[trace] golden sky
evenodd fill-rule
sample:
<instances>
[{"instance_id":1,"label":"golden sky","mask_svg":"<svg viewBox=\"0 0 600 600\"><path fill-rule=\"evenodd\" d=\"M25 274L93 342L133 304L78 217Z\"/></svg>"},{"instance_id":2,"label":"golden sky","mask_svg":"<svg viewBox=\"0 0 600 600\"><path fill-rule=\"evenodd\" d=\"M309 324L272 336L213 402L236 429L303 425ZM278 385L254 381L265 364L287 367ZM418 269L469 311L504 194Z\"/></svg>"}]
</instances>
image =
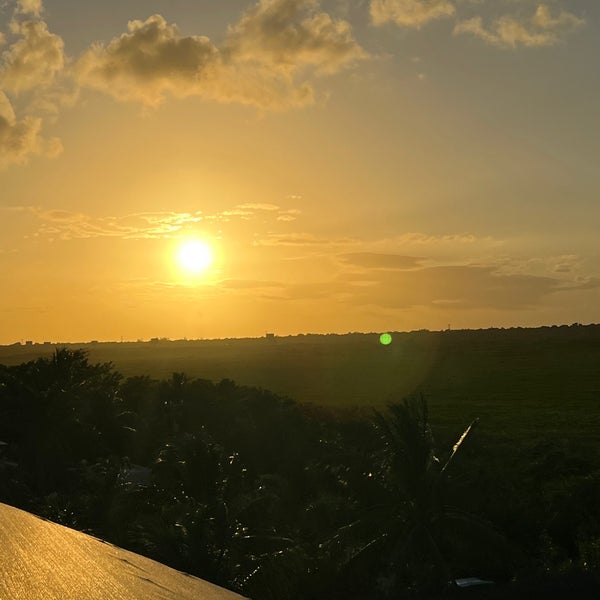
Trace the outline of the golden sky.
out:
<instances>
[{"instance_id":1,"label":"golden sky","mask_svg":"<svg viewBox=\"0 0 600 600\"><path fill-rule=\"evenodd\" d=\"M600 4L594 0L234 0L44 0L3 0L0 9L0 342L232 337L298 333L430 329L596 322L600 320L599 191ZM182 242L202 239L209 247L213 261L203 272L186 272L176 261Z\"/></svg>"}]
</instances>

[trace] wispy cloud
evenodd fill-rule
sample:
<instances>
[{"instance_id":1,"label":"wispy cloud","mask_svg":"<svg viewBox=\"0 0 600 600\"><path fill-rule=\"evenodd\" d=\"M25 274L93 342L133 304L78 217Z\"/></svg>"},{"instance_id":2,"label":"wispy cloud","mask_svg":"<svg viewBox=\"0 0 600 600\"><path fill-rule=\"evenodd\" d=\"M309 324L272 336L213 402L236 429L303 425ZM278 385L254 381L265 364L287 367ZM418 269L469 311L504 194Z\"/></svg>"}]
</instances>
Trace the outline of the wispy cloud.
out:
<instances>
[{"instance_id":1,"label":"wispy cloud","mask_svg":"<svg viewBox=\"0 0 600 600\"><path fill-rule=\"evenodd\" d=\"M275 224L290 213L294 218L300 212L295 209L282 209L276 205L264 204L245 204L211 214L200 211L190 212L162 211L106 216L95 216L81 212L58 209L29 206L13 206L0 209L4 211L27 213L33 216L39 223L34 229L39 237L64 240L110 237L129 239L143 239L176 238L192 234L200 227L214 228L219 224L235 221L251 221L256 218L262 224L268 216L268 222Z\"/></svg>"},{"instance_id":2,"label":"wispy cloud","mask_svg":"<svg viewBox=\"0 0 600 600\"><path fill-rule=\"evenodd\" d=\"M408 232L393 238L392 242L396 244L417 244L422 245L457 244L472 244L483 241L491 241L491 238L482 238L469 233L434 235L421 232Z\"/></svg>"},{"instance_id":3,"label":"wispy cloud","mask_svg":"<svg viewBox=\"0 0 600 600\"><path fill-rule=\"evenodd\" d=\"M372 23L377 26L393 23L401 27L419 29L432 21L454 17L458 19L453 31L455 35L470 34L488 43L501 48L534 47L551 46L560 42L568 35L584 25L586 20L559 6L551 7L550 3L538 2L509 1L491 3L483 0L370 0L370 14ZM505 12L496 18L488 19L487 15L500 6ZM464 12L474 15L469 17L463 16ZM534 4L533 12L527 8Z\"/></svg>"},{"instance_id":4,"label":"wispy cloud","mask_svg":"<svg viewBox=\"0 0 600 600\"><path fill-rule=\"evenodd\" d=\"M127 239L145 239L174 237L195 226L203 219L201 213L153 212L132 214L121 216L113 216L95 217L87 214L55 209L45 210L32 207L31 212L42 222L37 233L42 236L65 240L105 237L115 237Z\"/></svg>"},{"instance_id":5,"label":"wispy cloud","mask_svg":"<svg viewBox=\"0 0 600 600\"><path fill-rule=\"evenodd\" d=\"M585 24L584 20L563 9L553 12L547 4L539 4L532 15L524 16L504 15L496 19L489 25L485 25L483 18L478 16L459 22L454 29L454 34L471 34L490 44L503 48L532 47L552 46L560 42L566 36Z\"/></svg>"},{"instance_id":6,"label":"wispy cloud","mask_svg":"<svg viewBox=\"0 0 600 600\"><path fill-rule=\"evenodd\" d=\"M450 17L455 14L456 10L454 3L448 0L371 0L370 9L371 19L374 25L382 25L391 22L399 26L416 28L420 28L431 21L444 18Z\"/></svg>"},{"instance_id":7,"label":"wispy cloud","mask_svg":"<svg viewBox=\"0 0 600 600\"><path fill-rule=\"evenodd\" d=\"M269 203L244 203L237 206L241 209L245 209L255 211L277 211L281 208L277 205Z\"/></svg>"},{"instance_id":8,"label":"wispy cloud","mask_svg":"<svg viewBox=\"0 0 600 600\"><path fill-rule=\"evenodd\" d=\"M270 233L265 237L255 242L256 245L263 246L287 246L310 247L318 247L337 246L352 245L356 243L356 240L349 238L332 238L320 237L310 233L302 232L294 233Z\"/></svg>"},{"instance_id":9,"label":"wispy cloud","mask_svg":"<svg viewBox=\"0 0 600 600\"><path fill-rule=\"evenodd\" d=\"M277 217L277 221L284 222L291 222L296 220L301 213L300 209L289 209L287 210L280 210Z\"/></svg>"}]
</instances>

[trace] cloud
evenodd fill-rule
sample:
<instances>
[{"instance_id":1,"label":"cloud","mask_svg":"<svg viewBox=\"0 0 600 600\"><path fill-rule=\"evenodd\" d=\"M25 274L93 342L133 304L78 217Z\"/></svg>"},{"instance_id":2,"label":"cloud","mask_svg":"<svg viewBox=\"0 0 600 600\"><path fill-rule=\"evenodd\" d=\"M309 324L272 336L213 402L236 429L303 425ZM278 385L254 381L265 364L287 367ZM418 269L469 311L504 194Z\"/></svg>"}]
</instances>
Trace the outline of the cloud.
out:
<instances>
[{"instance_id":1,"label":"cloud","mask_svg":"<svg viewBox=\"0 0 600 600\"><path fill-rule=\"evenodd\" d=\"M340 254L339 258L344 262L348 264L369 269L384 269L405 270L419 267L424 259L418 257L406 256L395 254L385 254L369 252L358 252L354 253Z\"/></svg>"},{"instance_id":2,"label":"cloud","mask_svg":"<svg viewBox=\"0 0 600 600\"><path fill-rule=\"evenodd\" d=\"M87 214L55 209L43 209L32 207L31 212L37 216L42 223L38 233L42 235L65 240L105 237L115 237L127 239L148 239L177 237L187 230L192 228L205 218L199 211L194 213L185 212L181 213L173 212L149 212L118 216L93 217Z\"/></svg>"},{"instance_id":3,"label":"cloud","mask_svg":"<svg viewBox=\"0 0 600 600\"><path fill-rule=\"evenodd\" d=\"M532 19L533 24L541 29L546 30L572 31L583 25L585 21L571 13L562 10L555 16L552 15L549 6L541 3L537 8L536 12Z\"/></svg>"},{"instance_id":4,"label":"cloud","mask_svg":"<svg viewBox=\"0 0 600 600\"><path fill-rule=\"evenodd\" d=\"M460 309L474 309L479 308L509 310L533 308L541 304L544 298L551 293L565 289L562 283L554 278L529 275L507 275L498 273L494 267L471 265L445 265L404 271L396 270L369 272L368 285L357 287L351 301L355 304L370 304L381 307L398 309L419 306L442 307Z\"/></svg>"},{"instance_id":5,"label":"cloud","mask_svg":"<svg viewBox=\"0 0 600 600\"><path fill-rule=\"evenodd\" d=\"M327 238L319 237L309 233L301 233L271 233L265 238L255 242L256 245L265 246L289 246L310 247L346 245L353 245L357 241L349 238Z\"/></svg>"},{"instance_id":6,"label":"cloud","mask_svg":"<svg viewBox=\"0 0 600 600\"><path fill-rule=\"evenodd\" d=\"M577 270L581 267L581 257L577 255L564 255L550 259L554 264L553 271L559 273L570 273Z\"/></svg>"},{"instance_id":7,"label":"cloud","mask_svg":"<svg viewBox=\"0 0 600 600\"><path fill-rule=\"evenodd\" d=\"M455 14L456 9L454 4L448 0L371 0L370 9L371 19L374 25L382 25L389 22L392 22L400 26L407 27L419 28L433 20L450 17Z\"/></svg>"},{"instance_id":8,"label":"cloud","mask_svg":"<svg viewBox=\"0 0 600 600\"><path fill-rule=\"evenodd\" d=\"M54 82L57 75L64 69L65 61L63 39L50 32L46 24L42 21L27 21L22 23L13 22L13 33L19 35L19 39L3 52L0 58L0 89L16 94L42 87L47 87Z\"/></svg>"},{"instance_id":9,"label":"cloud","mask_svg":"<svg viewBox=\"0 0 600 600\"><path fill-rule=\"evenodd\" d=\"M17 0L17 4L16 11L18 14L29 15L39 17L43 10L42 0Z\"/></svg>"},{"instance_id":10,"label":"cloud","mask_svg":"<svg viewBox=\"0 0 600 600\"><path fill-rule=\"evenodd\" d=\"M117 216L93 216L88 214L58 209L45 209L37 207L18 207L23 211L33 214L41 223L36 234L55 239L65 240L95 238L151 239L168 238L178 238L197 231L199 224L211 228L210 224L228 222L236 220L248 220L254 217L256 209L263 211L261 221L268 216L269 220L274 223L286 212L270 205L259 205L252 210L244 210L237 208L222 211L212 214L205 214L201 211L189 212L164 211L135 213Z\"/></svg>"},{"instance_id":11,"label":"cloud","mask_svg":"<svg viewBox=\"0 0 600 600\"><path fill-rule=\"evenodd\" d=\"M243 15L237 24L229 28L225 46L227 53L233 56L236 61L256 62L288 72L293 72L308 66L315 67L319 72L332 73L349 64L366 57L366 52L358 45L353 36L351 26L347 21L334 19L327 13L318 11L318 0L261 0Z\"/></svg>"},{"instance_id":12,"label":"cloud","mask_svg":"<svg viewBox=\"0 0 600 600\"><path fill-rule=\"evenodd\" d=\"M201 36L181 37L175 25L169 25L161 15L153 15L145 21L133 20L128 23L128 32L113 40L106 46L95 43L79 60L77 67L81 84L107 92L119 100L137 100L147 104L157 104L163 99L165 92L180 96L192 95L214 78L219 67L220 57L217 49L208 38Z\"/></svg>"},{"instance_id":13,"label":"cloud","mask_svg":"<svg viewBox=\"0 0 600 600\"><path fill-rule=\"evenodd\" d=\"M454 29L454 34L471 34L490 44L503 48L552 46L560 42L563 37L584 25L585 21L571 13L561 10L554 16L547 4L539 4L535 12L532 16L524 18L508 15L502 16L494 21L489 27L485 26L482 17L478 16L458 23Z\"/></svg>"},{"instance_id":14,"label":"cloud","mask_svg":"<svg viewBox=\"0 0 600 600\"><path fill-rule=\"evenodd\" d=\"M277 221L284 222L292 222L296 220L301 213L301 211L297 209L290 209L286 210L280 210L277 217Z\"/></svg>"},{"instance_id":15,"label":"cloud","mask_svg":"<svg viewBox=\"0 0 600 600\"><path fill-rule=\"evenodd\" d=\"M0 167L6 167L13 164L25 164L31 155L42 155L52 157L57 156L62 150L62 145L58 139L46 139L41 135L42 119L28 116L21 120L17 119L12 106L7 96L0 90Z\"/></svg>"},{"instance_id":16,"label":"cloud","mask_svg":"<svg viewBox=\"0 0 600 600\"><path fill-rule=\"evenodd\" d=\"M19 0L9 26L11 36L16 39L0 54L0 167L17 164L25 164L32 155L40 155L50 157L58 156L62 151L60 140L42 136L43 122L41 115L48 112L55 112L61 96L56 87L57 78L65 71L65 61L64 44L62 38L50 32L45 22L39 18L43 8L40 0ZM15 111L15 99L20 98L24 93L29 104L24 117L20 118ZM6 42L5 36L0 34L0 46Z\"/></svg>"},{"instance_id":17,"label":"cloud","mask_svg":"<svg viewBox=\"0 0 600 600\"><path fill-rule=\"evenodd\" d=\"M248 217L253 216L257 213L276 213L277 215L276 220L282 222L291 222L296 220L301 213L301 211L297 209L283 209L277 205L269 203L247 203L236 206L238 213Z\"/></svg>"},{"instance_id":18,"label":"cloud","mask_svg":"<svg viewBox=\"0 0 600 600\"><path fill-rule=\"evenodd\" d=\"M238 206L238 208L243 209L251 210L268 211L277 211L281 208L277 205L269 203L246 203Z\"/></svg>"},{"instance_id":19,"label":"cloud","mask_svg":"<svg viewBox=\"0 0 600 600\"><path fill-rule=\"evenodd\" d=\"M283 209L277 205L268 203L245 203L236 206L232 209L228 209L215 214L205 216L207 220L229 221L231 217L239 217L247 221L259 216L261 220L270 219L275 216L276 220L282 222L290 222L296 220L301 211L297 209Z\"/></svg>"},{"instance_id":20,"label":"cloud","mask_svg":"<svg viewBox=\"0 0 600 600\"><path fill-rule=\"evenodd\" d=\"M298 78L308 70L312 76L334 73L348 64L365 57L366 53L353 38L350 25L345 21L332 19L327 13L319 12L317 0L261 0L243 15L239 22L229 28L222 49L217 48L206 36L181 36L175 24L168 24L161 15L156 14L144 21L129 21L128 32L105 44L95 44L81 56L76 67L79 81L84 86L102 91L119 100L137 101L149 106L157 106L169 95L177 97L198 96L223 102L234 102L272 109L282 109L314 103L312 82Z\"/></svg>"},{"instance_id":21,"label":"cloud","mask_svg":"<svg viewBox=\"0 0 600 600\"><path fill-rule=\"evenodd\" d=\"M396 244L402 245L406 244L425 245L434 245L451 244L466 245L481 242L488 242L493 241L490 237L481 238L469 233L458 234L433 235L420 232L408 232L395 237L390 241Z\"/></svg>"},{"instance_id":22,"label":"cloud","mask_svg":"<svg viewBox=\"0 0 600 600\"><path fill-rule=\"evenodd\" d=\"M332 300L354 307L366 308L371 307L381 310L401 311L406 309L427 308L439 311L474 310L479 309L509 311L534 309L542 305L549 295L561 292L568 292L597 287L596 282L591 281L566 283L556 278L525 274L503 274L491 265L441 265L441 266L404 269L370 268L362 273L348 271L328 281L286 285L282 287L278 296L272 299L285 300Z\"/></svg>"}]
</instances>

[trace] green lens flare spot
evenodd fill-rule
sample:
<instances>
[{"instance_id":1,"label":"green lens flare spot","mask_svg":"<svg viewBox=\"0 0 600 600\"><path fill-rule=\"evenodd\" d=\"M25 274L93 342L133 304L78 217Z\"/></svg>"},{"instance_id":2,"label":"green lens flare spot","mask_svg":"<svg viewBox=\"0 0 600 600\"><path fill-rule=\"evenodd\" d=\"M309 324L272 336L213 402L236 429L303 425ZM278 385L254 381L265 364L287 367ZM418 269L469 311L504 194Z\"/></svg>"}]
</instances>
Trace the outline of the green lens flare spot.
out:
<instances>
[{"instance_id":1,"label":"green lens flare spot","mask_svg":"<svg viewBox=\"0 0 600 600\"><path fill-rule=\"evenodd\" d=\"M392 335L388 333L384 333L380 335L379 340L382 345L387 346L391 344L392 340Z\"/></svg>"}]
</instances>

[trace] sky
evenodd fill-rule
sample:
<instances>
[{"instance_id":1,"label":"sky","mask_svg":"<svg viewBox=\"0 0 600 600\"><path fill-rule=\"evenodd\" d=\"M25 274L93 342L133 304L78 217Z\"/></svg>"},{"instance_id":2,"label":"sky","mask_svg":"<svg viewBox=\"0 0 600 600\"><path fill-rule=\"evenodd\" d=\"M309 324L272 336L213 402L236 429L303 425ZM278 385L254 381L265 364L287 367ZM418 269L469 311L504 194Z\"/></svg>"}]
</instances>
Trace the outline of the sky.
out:
<instances>
[{"instance_id":1,"label":"sky","mask_svg":"<svg viewBox=\"0 0 600 600\"><path fill-rule=\"evenodd\" d=\"M599 184L600 144L600 3L593 0L133 0L0 0L0 342L212 338L333 332L529 326L600 322ZM182 244L195 239L208 245L213 262L200 272L186 271L177 259Z\"/></svg>"}]
</instances>

